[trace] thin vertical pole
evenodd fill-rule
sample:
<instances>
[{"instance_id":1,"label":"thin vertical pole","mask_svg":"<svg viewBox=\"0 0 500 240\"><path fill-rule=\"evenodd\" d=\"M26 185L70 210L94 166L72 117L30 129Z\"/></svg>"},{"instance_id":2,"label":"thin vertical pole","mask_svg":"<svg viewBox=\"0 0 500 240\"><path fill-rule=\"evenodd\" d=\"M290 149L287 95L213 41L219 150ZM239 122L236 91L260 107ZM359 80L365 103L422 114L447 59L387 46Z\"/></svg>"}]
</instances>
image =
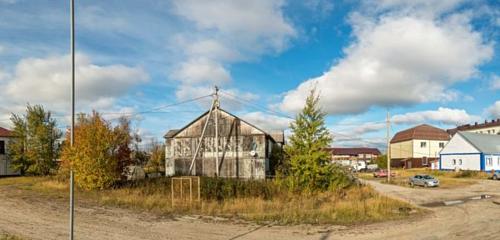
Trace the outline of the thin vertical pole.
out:
<instances>
[{"instance_id":1,"label":"thin vertical pole","mask_svg":"<svg viewBox=\"0 0 500 240\"><path fill-rule=\"evenodd\" d=\"M174 182L175 178L171 178L171 194L172 208L174 205Z\"/></svg>"},{"instance_id":2,"label":"thin vertical pole","mask_svg":"<svg viewBox=\"0 0 500 240\"><path fill-rule=\"evenodd\" d=\"M201 178L199 177L197 177L198 192L198 201L200 201L201 197L200 186L200 182Z\"/></svg>"},{"instance_id":3,"label":"thin vertical pole","mask_svg":"<svg viewBox=\"0 0 500 240\"><path fill-rule=\"evenodd\" d=\"M70 140L70 144L72 148L74 145L74 136L75 114L75 30L74 7L74 0L70 0L70 15L71 29L70 33L71 69L71 78L72 76L71 83L71 119ZM69 239L72 240L74 239L74 173L71 165L70 176L70 234Z\"/></svg>"},{"instance_id":4,"label":"thin vertical pole","mask_svg":"<svg viewBox=\"0 0 500 240\"><path fill-rule=\"evenodd\" d=\"M387 149L386 153L387 157L387 179L389 183L391 180L391 159L390 140L390 119L390 114L388 109L387 111L387 121L386 119L387 127Z\"/></svg>"},{"instance_id":5,"label":"thin vertical pole","mask_svg":"<svg viewBox=\"0 0 500 240\"><path fill-rule=\"evenodd\" d=\"M184 180L182 177L181 179L181 201L184 201L184 185L183 182L184 184Z\"/></svg>"},{"instance_id":6,"label":"thin vertical pole","mask_svg":"<svg viewBox=\"0 0 500 240\"><path fill-rule=\"evenodd\" d=\"M218 92L218 88L219 87L215 86L215 96L214 94L215 100L215 123L215 139L216 157L216 174L218 178L219 176L219 143L218 134L219 136L218 127L218 121L219 105Z\"/></svg>"},{"instance_id":7,"label":"thin vertical pole","mask_svg":"<svg viewBox=\"0 0 500 240\"><path fill-rule=\"evenodd\" d=\"M193 186L192 182L192 178L189 178L190 192L190 205L192 202L192 184Z\"/></svg>"}]
</instances>

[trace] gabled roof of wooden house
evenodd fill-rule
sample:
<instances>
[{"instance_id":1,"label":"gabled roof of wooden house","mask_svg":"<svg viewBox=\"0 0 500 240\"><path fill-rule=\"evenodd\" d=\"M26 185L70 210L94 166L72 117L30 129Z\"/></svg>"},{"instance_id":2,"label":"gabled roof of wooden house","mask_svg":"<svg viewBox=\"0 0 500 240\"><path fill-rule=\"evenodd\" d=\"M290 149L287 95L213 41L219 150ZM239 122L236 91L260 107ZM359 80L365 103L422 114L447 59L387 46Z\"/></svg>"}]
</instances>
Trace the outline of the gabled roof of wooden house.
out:
<instances>
[{"instance_id":1,"label":"gabled roof of wooden house","mask_svg":"<svg viewBox=\"0 0 500 240\"><path fill-rule=\"evenodd\" d=\"M436 140L449 141L450 137L448 133L444 130L427 124L423 124L412 128L401 131L395 134L395 136L391 139L390 143L395 143L402 142L415 139L422 140Z\"/></svg>"},{"instance_id":2,"label":"gabled roof of wooden house","mask_svg":"<svg viewBox=\"0 0 500 240\"><path fill-rule=\"evenodd\" d=\"M223 112L234 118L235 118L255 129L261 132L265 135L268 136L274 141L278 143L283 143L284 141L284 135L282 134L273 133L271 134L250 123L245 120L240 118L233 114L219 107L219 111ZM175 137L184 130L199 120L207 115L211 111L206 111L198 117L180 129L176 129L170 130L164 135L164 138L173 138Z\"/></svg>"}]
</instances>

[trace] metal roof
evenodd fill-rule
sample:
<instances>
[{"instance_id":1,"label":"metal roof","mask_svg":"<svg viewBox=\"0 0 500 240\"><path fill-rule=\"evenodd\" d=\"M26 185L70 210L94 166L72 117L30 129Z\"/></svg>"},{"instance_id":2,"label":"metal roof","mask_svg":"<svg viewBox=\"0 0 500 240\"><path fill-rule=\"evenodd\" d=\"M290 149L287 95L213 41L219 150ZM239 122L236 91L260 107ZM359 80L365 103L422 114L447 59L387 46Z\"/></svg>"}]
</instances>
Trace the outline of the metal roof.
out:
<instances>
[{"instance_id":1,"label":"metal roof","mask_svg":"<svg viewBox=\"0 0 500 240\"><path fill-rule=\"evenodd\" d=\"M423 124L418 126L398 132L395 135L389 143L396 143L415 139L422 140L432 140L449 141L450 137L447 132L439 128L427 124Z\"/></svg>"},{"instance_id":2,"label":"metal roof","mask_svg":"<svg viewBox=\"0 0 500 240\"><path fill-rule=\"evenodd\" d=\"M458 132L462 137L482 153L500 153L500 135L486 134L475 133L469 132Z\"/></svg>"},{"instance_id":3,"label":"metal roof","mask_svg":"<svg viewBox=\"0 0 500 240\"><path fill-rule=\"evenodd\" d=\"M476 122L473 124L468 124L462 125L452 129L448 129L447 132L452 135L459 131L465 131L482 129L492 127L500 126L500 119L494 119L490 121L492 122L488 122L486 119L484 123L480 123Z\"/></svg>"}]
</instances>

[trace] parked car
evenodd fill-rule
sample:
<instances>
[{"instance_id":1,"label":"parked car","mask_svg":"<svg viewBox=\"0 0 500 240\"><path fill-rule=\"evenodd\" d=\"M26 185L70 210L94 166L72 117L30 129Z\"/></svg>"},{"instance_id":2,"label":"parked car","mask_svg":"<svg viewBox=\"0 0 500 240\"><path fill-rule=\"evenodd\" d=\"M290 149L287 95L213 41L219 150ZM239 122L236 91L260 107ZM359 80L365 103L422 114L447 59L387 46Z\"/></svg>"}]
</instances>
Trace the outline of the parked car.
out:
<instances>
[{"instance_id":1,"label":"parked car","mask_svg":"<svg viewBox=\"0 0 500 240\"><path fill-rule=\"evenodd\" d=\"M379 170L374 172L373 175L376 178L384 178L388 176L387 170L383 169L379 169ZM395 177L395 173L393 172L391 172L391 177Z\"/></svg>"},{"instance_id":2,"label":"parked car","mask_svg":"<svg viewBox=\"0 0 500 240\"><path fill-rule=\"evenodd\" d=\"M500 172L494 172L492 176L492 179L495 180L500 180Z\"/></svg>"},{"instance_id":3,"label":"parked car","mask_svg":"<svg viewBox=\"0 0 500 240\"><path fill-rule=\"evenodd\" d=\"M439 180L429 175L416 175L414 176L409 178L409 184L412 186L435 187L439 186Z\"/></svg>"},{"instance_id":4,"label":"parked car","mask_svg":"<svg viewBox=\"0 0 500 240\"><path fill-rule=\"evenodd\" d=\"M374 172L378 170L379 169L377 164L368 164L366 167L366 171L370 172Z\"/></svg>"}]
</instances>

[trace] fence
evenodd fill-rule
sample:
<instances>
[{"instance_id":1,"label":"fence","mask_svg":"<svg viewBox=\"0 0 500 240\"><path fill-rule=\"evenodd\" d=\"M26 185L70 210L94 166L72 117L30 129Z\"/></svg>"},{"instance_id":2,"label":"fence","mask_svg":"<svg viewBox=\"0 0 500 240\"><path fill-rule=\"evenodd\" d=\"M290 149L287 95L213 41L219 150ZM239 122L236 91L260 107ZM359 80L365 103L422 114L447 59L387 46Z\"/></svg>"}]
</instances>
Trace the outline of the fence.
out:
<instances>
[{"instance_id":1,"label":"fence","mask_svg":"<svg viewBox=\"0 0 500 240\"><path fill-rule=\"evenodd\" d=\"M192 204L193 200L199 202L201 201L201 185L200 181L201 181L200 177L196 176L184 176L180 177L171 177L171 195L172 207L179 201L183 204L187 203Z\"/></svg>"}]
</instances>

